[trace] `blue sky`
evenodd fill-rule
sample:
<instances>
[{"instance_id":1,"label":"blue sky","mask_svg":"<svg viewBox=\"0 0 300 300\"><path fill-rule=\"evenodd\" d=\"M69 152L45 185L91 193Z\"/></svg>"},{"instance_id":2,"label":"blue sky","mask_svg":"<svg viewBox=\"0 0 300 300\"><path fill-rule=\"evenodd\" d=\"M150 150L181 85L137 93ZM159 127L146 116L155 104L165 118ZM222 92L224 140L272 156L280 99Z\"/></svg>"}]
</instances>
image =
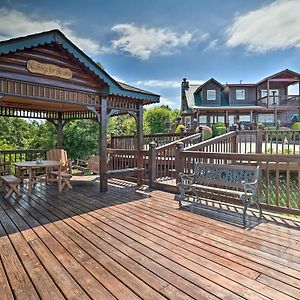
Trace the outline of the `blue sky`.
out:
<instances>
[{"instance_id":1,"label":"blue sky","mask_svg":"<svg viewBox=\"0 0 300 300\"><path fill-rule=\"evenodd\" d=\"M117 79L162 95L161 102L177 109L180 105L180 85L182 78L186 77L189 81L202 82L212 77L221 82L255 82L267 76L286 68L300 72L300 0L226 0L188 0L184 1L170 0L151 1L147 0L112 0L108 1L96 0L75 1L69 0L60 1L0 0L0 40L58 28L69 38L97 62L101 62L107 72Z\"/></svg>"}]
</instances>

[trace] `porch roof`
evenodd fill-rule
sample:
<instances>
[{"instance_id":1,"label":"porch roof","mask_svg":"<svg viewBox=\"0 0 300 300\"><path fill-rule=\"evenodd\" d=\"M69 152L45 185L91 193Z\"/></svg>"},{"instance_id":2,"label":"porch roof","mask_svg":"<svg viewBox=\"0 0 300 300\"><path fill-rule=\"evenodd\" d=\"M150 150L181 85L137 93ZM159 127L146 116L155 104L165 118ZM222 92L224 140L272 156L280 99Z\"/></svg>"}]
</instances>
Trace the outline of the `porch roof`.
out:
<instances>
[{"instance_id":1,"label":"porch roof","mask_svg":"<svg viewBox=\"0 0 300 300\"><path fill-rule=\"evenodd\" d=\"M257 85L260 85L267 81L282 82L283 82L289 85L300 81L300 73L287 69L281 71L267 77L258 82Z\"/></svg>"}]
</instances>

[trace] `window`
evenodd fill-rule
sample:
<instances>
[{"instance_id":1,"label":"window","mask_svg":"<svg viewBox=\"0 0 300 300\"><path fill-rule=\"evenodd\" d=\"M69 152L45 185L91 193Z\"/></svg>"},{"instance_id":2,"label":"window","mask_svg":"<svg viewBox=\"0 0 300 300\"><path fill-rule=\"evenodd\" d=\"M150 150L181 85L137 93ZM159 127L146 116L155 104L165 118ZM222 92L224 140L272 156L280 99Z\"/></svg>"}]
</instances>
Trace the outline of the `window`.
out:
<instances>
[{"instance_id":1,"label":"window","mask_svg":"<svg viewBox=\"0 0 300 300\"><path fill-rule=\"evenodd\" d=\"M274 115L272 114L259 114L258 117L258 122L261 123L274 123Z\"/></svg>"},{"instance_id":2,"label":"window","mask_svg":"<svg viewBox=\"0 0 300 300\"><path fill-rule=\"evenodd\" d=\"M246 99L245 95L245 93L246 95L245 90L239 90L241 89L237 90L236 91L236 100L244 100Z\"/></svg>"},{"instance_id":3,"label":"window","mask_svg":"<svg viewBox=\"0 0 300 300\"><path fill-rule=\"evenodd\" d=\"M251 120L250 115L240 115L239 120L241 122L250 122L250 118Z\"/></svg>"},{"instance_id":4,"label":"window","mask_svg":"<svg viewBox=\"0 0 300 300\"><path fill-rule=\"evenodd\" d=\"M235 123L235 119L234 116L229 116L228 121L229 119L228 123L229 121L229 126L233 125Z\"/></svg>"},{"instance_id":5,"label":"window","mask_svg":"<svg viewBox=\"0 0 300 300\"><path fill-rule=\"evenodd\" d=\"M206 124L207 122L207 116L203 115L200 115L199 118L199 124Z\"/></svg>"},{"instance_id":6,"label":"window","mask_svg":"<svg viewBox=\"0 0 300 300\"><path fill-rule=\"evenodd\" d=\"M207 90L207 100L211 100L209 101L213 100L216 100L216 90Z\"/></svg>"},{"instance_id":7,"label":"window","mask_svg":"<svg viewBox=\"0 0 300 300\"><path fill-rule=\"evenodd\" d=\"M225 117L223 116L218 116L217 118L217 122L220 122L225 123Z\"/></svg>"},{"instance_id":8,"label":"window","mask_svg":"<svg viewBox=\"0 0 300 300\"><path fill-rule=\"evenodd\" d=\"M191 122L191 116L186 116L185 119L185 125L190 126Z\"/></svg>"}]
</instances>

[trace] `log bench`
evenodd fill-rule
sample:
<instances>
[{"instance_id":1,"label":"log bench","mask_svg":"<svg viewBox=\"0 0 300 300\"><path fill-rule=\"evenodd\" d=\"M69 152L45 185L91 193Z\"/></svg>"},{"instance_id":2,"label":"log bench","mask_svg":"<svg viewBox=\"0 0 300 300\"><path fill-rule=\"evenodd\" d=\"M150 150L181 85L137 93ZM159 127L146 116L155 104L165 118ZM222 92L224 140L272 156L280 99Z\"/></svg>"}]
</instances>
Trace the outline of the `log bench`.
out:
<instances>
[{"instance_id":1,"label":"log bench","mask_svg":"<svg viewBox=\"0 0 300 300\"><path fill-rule=\"evenodd\" d=\"M226 198L231 197L240 199L243 203L243 224L246 228L246 223L247 209L254 204L259 209L259 217L261 218L262 214L262 210L259 203L258 192L258 183L260 172L260 167L251 166L210 164L204 163L196 163L194 173L190 174L180 173L180 179L177 185L180 194L175 197L179 202L179 206L181 206L183 201L195 203L199 203L199 197L214 200L226 200ZM190 200L190 196L192 196L192 200Z\"/></svg>"}]
</instances>

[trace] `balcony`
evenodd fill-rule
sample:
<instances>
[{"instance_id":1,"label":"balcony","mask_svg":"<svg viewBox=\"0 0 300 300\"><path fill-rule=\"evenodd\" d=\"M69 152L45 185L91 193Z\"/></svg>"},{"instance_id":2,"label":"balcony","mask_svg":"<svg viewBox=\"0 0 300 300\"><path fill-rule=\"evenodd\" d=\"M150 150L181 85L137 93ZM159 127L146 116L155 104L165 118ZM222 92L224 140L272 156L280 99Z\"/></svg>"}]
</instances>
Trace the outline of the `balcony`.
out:
<instances>
[{"instance_id":1,"label":"balcony","mask_svg":"<svg viewBox=\"0 0 300 300\"><path fill-rule=\"evenodd\" d=\"M300 99L300 95L284 95L276 96L270 95L269 97L267 96L258 99L258 106L261 106L269 108L281 107L284 106L299 107Z\"/></svg>"}]
</instances>

